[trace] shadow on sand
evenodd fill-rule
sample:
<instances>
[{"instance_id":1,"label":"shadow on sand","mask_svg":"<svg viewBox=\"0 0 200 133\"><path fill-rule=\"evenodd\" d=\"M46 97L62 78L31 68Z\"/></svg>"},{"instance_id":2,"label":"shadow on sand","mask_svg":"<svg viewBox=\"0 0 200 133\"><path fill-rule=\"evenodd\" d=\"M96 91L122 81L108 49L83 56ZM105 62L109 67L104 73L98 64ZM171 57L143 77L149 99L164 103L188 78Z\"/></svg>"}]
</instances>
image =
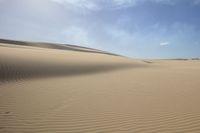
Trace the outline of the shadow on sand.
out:
<instances>
[{"instance_id":1,"label":"shadow on sand","mask_svg":"<svg viewBox=\"0 0 200 133\"><path fill-rule=\"evenodd\" d=\"M2 62L0 62L1 63L0 70L0 81L2 82L13 81L17 81L22 79L39 78L49 77L66 76L72 76L88 74L104 73L105 72L114 71L122 69L133 68L141 67L141 65L137 64L133 64L129 63L125 64L126 63L114 63L108 64L104 63L100 64L96 64L72 65L62 65L56 64L58 65L53 64L49 65L43 64L16 64L2 64Z\"/></svg>"}]
</instances>

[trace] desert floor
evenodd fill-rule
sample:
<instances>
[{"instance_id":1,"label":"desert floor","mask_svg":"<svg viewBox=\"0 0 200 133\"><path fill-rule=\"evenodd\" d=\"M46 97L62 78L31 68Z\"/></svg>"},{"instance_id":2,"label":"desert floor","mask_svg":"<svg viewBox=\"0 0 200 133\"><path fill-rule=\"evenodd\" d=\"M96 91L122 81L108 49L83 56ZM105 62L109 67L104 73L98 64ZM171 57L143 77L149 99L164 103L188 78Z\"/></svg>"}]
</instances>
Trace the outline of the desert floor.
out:
<instances>
[{"instance_id":1,"label":"desert floor","mask_svg":"<svg viewBox=\"0 0 200 133\"><path fill-rule=\"evenodd\" d=\"M97 132L102 133L106 132L121 133L161 133L159 132L168 133L200 133L200 61L196 60L146 60L132 59L125 57L114 55L101 51L79 47L69 46L64 50L42 44L42 47L37 47L4 43L0 43L0 133L35 133L39 132L44 133L64 133L71 132L76 133L81 132L90 133Z\"/></svg>"}]
</instances>

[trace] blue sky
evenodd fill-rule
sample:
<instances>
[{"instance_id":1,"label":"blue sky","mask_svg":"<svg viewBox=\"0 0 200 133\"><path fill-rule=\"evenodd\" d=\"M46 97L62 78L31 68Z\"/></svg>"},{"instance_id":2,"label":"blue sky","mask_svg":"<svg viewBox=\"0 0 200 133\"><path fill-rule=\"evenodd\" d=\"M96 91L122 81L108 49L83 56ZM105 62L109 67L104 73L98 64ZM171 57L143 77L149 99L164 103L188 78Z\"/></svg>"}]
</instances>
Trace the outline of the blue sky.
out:
<instances>
[{"instance_id":1,"label":"blue sky","mask_svg":"<svg viewBox=\"0 0 200 133\"><path fill-rule=\"evenodd\" d=\"M100 49L136 58L171 58L200 57L200 0L0 0L0 38L34 41L56 42L61 43L73 44L91 47Z\"/></svg>"}]
</instances>

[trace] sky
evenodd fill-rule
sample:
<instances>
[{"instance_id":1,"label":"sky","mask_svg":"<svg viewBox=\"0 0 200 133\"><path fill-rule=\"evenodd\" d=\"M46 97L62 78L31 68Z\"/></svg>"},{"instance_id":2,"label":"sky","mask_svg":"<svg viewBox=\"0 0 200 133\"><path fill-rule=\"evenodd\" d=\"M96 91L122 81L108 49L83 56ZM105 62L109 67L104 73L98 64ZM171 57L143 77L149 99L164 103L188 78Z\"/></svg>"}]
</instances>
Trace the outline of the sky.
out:
<instances>
[{"instance_id":1,"label":"sky","mask_svg":"<svg viewBox=\"0 0 200 133\"><path fill-rule=\"evenodd\" d=\"M31 41L42 42L52 42L85 46L99 49L135 58L185 58L200 57L200 0L0 0L0 38Z\"/></svg>"}]
</instances>

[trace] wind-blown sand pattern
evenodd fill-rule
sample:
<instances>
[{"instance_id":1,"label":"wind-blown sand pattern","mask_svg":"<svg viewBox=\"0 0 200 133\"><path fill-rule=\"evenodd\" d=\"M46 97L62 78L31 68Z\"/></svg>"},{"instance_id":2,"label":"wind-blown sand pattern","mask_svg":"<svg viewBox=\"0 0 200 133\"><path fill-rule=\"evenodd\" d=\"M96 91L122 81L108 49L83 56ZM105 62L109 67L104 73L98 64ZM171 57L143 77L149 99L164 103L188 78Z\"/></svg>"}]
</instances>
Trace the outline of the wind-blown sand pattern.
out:
<instances>
[{"instance_id":1,"label":"wind-blown sand pattern","mask_svg":"<svg viewBox=\"0 0 200 133\"><path fill-rule=\"evenodd\" d=\"M97 132L130 133L190 133L200 133L200 61L194 60L141 60L131 59L98 50L70 45L63 45L43 43L15 42L7 40L1 40L0 47L0 132L3 133L59 133Z\"/></svg>"}]
</instances>

